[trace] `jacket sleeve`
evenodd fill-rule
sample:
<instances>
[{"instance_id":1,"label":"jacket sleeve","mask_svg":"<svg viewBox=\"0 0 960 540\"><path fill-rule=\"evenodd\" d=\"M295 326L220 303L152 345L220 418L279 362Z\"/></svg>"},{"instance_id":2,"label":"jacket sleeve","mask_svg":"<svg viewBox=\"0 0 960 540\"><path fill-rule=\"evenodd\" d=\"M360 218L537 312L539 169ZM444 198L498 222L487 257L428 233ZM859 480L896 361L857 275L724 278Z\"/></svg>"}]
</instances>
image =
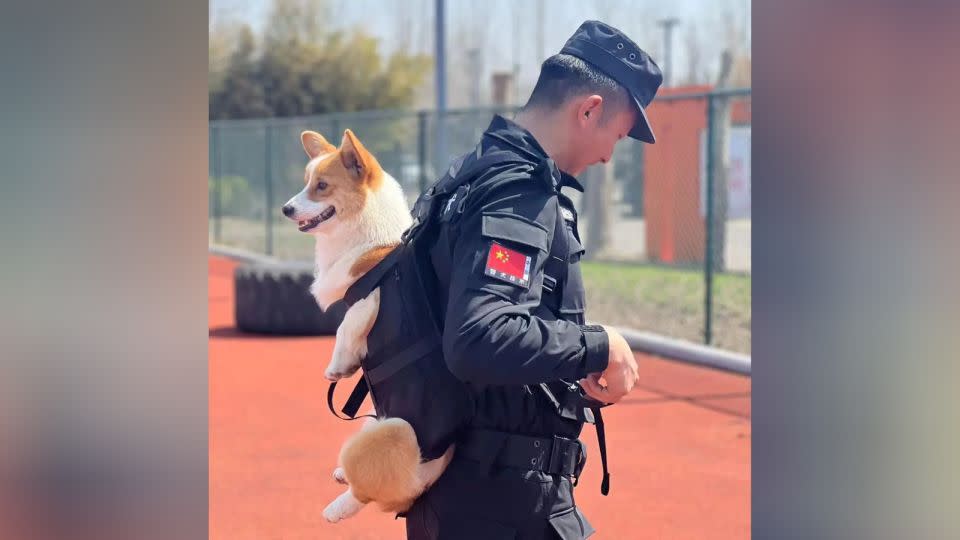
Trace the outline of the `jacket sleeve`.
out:
<instances>
[{"instance_id":1,"label":"jacket sleeve","mask_svg":"<svg viewBox=\"0 0 960 540\"><path fill-rule=\"evenodd\" d=\"M560 379L577 380L590 373L604 371L608 361L608 336L601 327L538 317L531 313L541 302L544 263L549 256L559 209L556 197L534 182L519 181L488 193L477 190L460 219L459 236L452 252L452 267L443 337L444 357L452 373L462 380L483 384L536 384ZM495 244L530 258L529 282L524 285L489 275L488 258L494 256Z\"/></svg>"}]
</instances>

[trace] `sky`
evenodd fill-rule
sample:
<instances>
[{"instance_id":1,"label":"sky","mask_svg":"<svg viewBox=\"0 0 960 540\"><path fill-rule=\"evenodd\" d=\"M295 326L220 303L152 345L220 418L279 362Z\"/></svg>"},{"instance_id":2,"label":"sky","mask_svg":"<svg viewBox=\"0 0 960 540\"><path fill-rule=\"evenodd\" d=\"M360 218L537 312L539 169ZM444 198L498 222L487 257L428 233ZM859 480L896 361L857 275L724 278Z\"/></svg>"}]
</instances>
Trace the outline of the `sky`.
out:
<instances>
[{"instance_id":1,"label":"sky","mask_svg":"<svg viewBox=\"0 0 960 540\"><path fill-rule=\"evenodd\" d=\"M673 77L675 82L687 74L689 66L688 42L696 42L702 57L702 71L713 79L726 38L724 16L730 17L743 33L738 45L748 52L750 47L750 0L492 0L446 0L448 79L451 95L470 93L458 87L462 79L479 70L483 74L476 81L487 95L490 75L494 72L518 70L521 92L531 89L543 58L559 51L565 41L585 19L600 19L622 30L664 67L664 33L656 21L675 16L680 22L673 31L672 50ZM359 27L380 39L382 52L388 53L402 46L409 52L421 52L432 55L434 51L434 13L436 0L328 0L331 7L331 26L344 28ZM228 21L248 23L256 33L267 19L273 0L210 0L210 26ZM471 48L481 52L471 57L468 52Z\"/></svg>"}]
</instances>

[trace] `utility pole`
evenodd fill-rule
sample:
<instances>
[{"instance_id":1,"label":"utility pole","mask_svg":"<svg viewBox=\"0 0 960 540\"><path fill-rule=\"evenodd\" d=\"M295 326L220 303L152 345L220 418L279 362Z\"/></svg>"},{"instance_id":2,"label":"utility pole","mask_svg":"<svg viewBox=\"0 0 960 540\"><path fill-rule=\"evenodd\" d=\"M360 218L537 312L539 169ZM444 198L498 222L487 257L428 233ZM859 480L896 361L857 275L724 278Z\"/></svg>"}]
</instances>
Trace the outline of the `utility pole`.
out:
<instances>
[{"instance_id":1,"label":"utility pole","mask_svg":"<svg viewBox=\"0 0 960 540\"><path fill-rule=\"evenodd\" d=\"M537 43L536 47L537 61L537 67L539 67L545 59L545 46L544 31L545 21L544 0L537 0Z\"/></svg>"},{"instance_id":2,"label":"utility pole","mask_svg":"<svg viewBox=\"0 0 960 540\"><path fill-rule=\"evenodd\" d=\"M512 54L513 92L512 105L519 105L519 84L520 68L518 51L520 40L520 11L518 2L511 5L513 10L512 17L513 31L511 40L512 46Z\"/></svg>"},{"instance_id":3,"label":"utility pole","mask_svg":"<svg viewBox=\"0 0 960 540\"><path fill-rule=\"evenodd\" d=\"M663 71L664 76L663 87L669 87L671 83L672 59L671 52L673 27L679 24L680 20L675 17L660 20L657 24L663 28L664 32L664 48Z\"/></svg>"},{"instance_id":4,"label":"utility pole","mask_svg":"<svg viewBox=\"0 0 960 540\"><path fill-rule=\"evenodd\" d=\"M436 100L437 122L435 131L436 141L434 162L439 170L444 170L448 159L446 144L445 115L447 107L446 100L446 62L445 39L445 0L436 0L435 7L435 47L436 69L435 77L436 87Z\"/></svg>"},{"instance_id":5,"label":"utility pole","mask_svg":"<svg viewBox=\"0 0 960 540\"><path fill-rule=\"evenodd\" d=\"M481 70L480 59L480 49L476 48L473 48L466 51L470 71L473 78L473 84L471 90L471 97L470 102L472 107L478 107L480 104Z\"/></svg>"}]
</instances>

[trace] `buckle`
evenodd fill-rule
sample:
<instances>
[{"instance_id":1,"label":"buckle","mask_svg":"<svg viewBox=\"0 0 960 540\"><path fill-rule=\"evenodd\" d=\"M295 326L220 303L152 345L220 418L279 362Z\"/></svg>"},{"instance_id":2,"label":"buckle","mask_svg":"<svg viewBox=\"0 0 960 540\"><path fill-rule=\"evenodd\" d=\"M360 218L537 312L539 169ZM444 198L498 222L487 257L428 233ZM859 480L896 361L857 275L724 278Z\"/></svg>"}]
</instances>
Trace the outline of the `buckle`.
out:
<instances>
[{"instance_id":1,"label":"buckle","mask_svg":"<svg viewBox=\"0 0 960 540\"><path fill-rule=\"evenodd\" d=\"M573 475L573 485L577 486L581 474L585 466L587 457L586 452L586 447L584 443L578 439L577 442L579 447L580 453Z\"/></svg>"},{"instance_id":2,"label":"buckle","mask_svg":"<svg viewBox=\"0 0 960 540\"><path fill-rule=\"evenodd\" d=\"M401 242L405 244L409 241L410 238L422 224L419 215L413 219L412 225L401 234Z\"/></svg>"},{"instance_id":3,"label":"buckle","mask_svg":"<svg viewBox=\"0 0 960 540\"><path fill-rule=\"evenodd\" d=\"M548 474L572 475L575 471L568 470L568 463L573 465L572 461L574 449L579 450L579 441L567 439L554 435L550 452L550 456L545 468Z\"/></svg>"}]
</instances>

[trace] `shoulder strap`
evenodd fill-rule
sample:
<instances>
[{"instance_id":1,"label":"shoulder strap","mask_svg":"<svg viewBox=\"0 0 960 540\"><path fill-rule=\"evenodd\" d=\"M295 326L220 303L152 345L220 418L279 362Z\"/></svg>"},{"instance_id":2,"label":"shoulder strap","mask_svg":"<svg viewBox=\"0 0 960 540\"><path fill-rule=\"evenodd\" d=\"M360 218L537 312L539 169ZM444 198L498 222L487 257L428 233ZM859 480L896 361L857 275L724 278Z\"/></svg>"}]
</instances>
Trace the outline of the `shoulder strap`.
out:
<instances>
[{"instance_id":1,"label":"shoulder strap","mask_svg":"<svg viewBox=\"0 0 960 540\"><path fill-rule=\"evenodd\" d=\"M567 264L567 252L561 252L559 257L553 254L556 249L552 249L545 262L543 270L544 278L543 285L546 295L549 295L549 301L552 307L559 311L561 299L560 284L565 279ZM551 246L563 245L567 243L566 236L566 225L562 213L562 206L558 202L557 217L555 222L554 233ZM562 241L564 244L557 244Z\"/></svg>"},{"instance_id":2,"label":"shoulder strap","mask_svg":"<svg viewBox=\"0 0 960 540\"><path fill-rule=\"evenodd\" d=\"M445 175L425 191L417 200L412 211L413 223L403 235L403 242L407 244L424 232L424 225L436 223L442 204L452 204L454 199L459 199L458 211L462 211L471 184L490 168L499 165L526 163L511 152L500 150L482 153L482 142L474 150L462 156L453 162ZM502 180L511 180L514 178L506 178Z\"/></svg>"},{"instance_id":3,"label":"shoulder strap","mask_svg":"<svg viewBox=\"0 0 960 540\"><path fill-rule=\"evenodd\" d=\"M357 302L366 297L373 291L392 268L396 265L403 250L403 244L396 247L384 257L381 261L353 283L347 290L344 296L344 301L348 308L353 306Z\"/></svg>"}]
</instances>

